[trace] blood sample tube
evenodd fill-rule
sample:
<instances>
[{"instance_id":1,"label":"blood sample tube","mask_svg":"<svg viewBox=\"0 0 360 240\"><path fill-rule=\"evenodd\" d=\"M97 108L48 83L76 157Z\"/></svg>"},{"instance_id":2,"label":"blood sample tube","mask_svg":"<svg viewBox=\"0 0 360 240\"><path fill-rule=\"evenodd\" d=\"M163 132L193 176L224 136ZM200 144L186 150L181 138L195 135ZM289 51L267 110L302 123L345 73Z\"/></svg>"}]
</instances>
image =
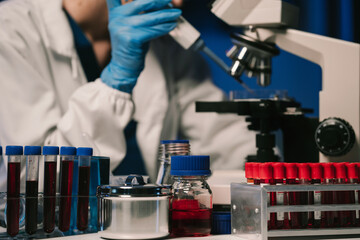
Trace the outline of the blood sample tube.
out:
<instances>
[{"instance_id":1,"label":"blood sample tube","mask_svg":"<svg viewBox=\"0 0 360 240\"><path fill-rule=\"evenodd\" d=\"M311 178L310 167L308 163L297 163L298 171L299 184L307 185L311 184ZM298 214L299 224L300 228L307 228L309 223L309 212L298 212ZM299 204L304 205L308 205L309 203L309 194L308 190L303 192L298 192L299 196Z\"/></svg>"},{"instance_id":2,"label":"blood sample tube","mask_svg":"<svg viewBox=\"0 0 360 240\"><path fill-rule=\"evenodd\" d=\"M281 185L285 184L286 179L285 178L285 170L284 163L279 163L281 162L277 163L273 163L272 165L273 169L273 177L276 185ZM276 227L277 229L281 229L284 228L284 212L277 212L276 215ZM276 205L284 205L285 202L286 204L286 195L283 191L280 191L276 192Z\"/></svg>"},{"instance_id":3,"label":"blood sample tube","mask_svg":"<svg viewBox=\"0 0 360 240\"><path fill-rule=\"evenodd\" d=\"M72 192L73 176L74 160L76 153L76 147L60 147L60 176L61 174L60 181L60 195L59 218L59 228L63 233L69 230L70 226L71 208Z\"/></svg>"},{"instance_id":4,"label":"blood sample tube","mask_svg":"<svg viewBox=\"0 0 360 240\"><path fill-rule=\"evenodd\" d=\"M273 173L272 164L270 163L261 163L259 167L260 183L262 185L275 185L275 182L273 178ZM268 229L275 229L276 227L276 214L277 213L273 212L269 214L268 218ZM276 192L272 192L268 193L268 206L272 206L276 205Z\"/></svg>"},{"instance_id":5,"label":"blood sample tube","mask_svg":"<svg viewBox=\"0 0 360 240\"><path fill-rule=\"evenodd\" d=\"M44 203L43 220L44 218L43 224L43 228L46 233L50 233L54 231L55 227L55 218L56 196L56 187L57 165L57 159L59 152L59 147L53 146L43 146L44 164Z\"/></svg>"},{"instance_id":6,"label":"blood sample tube","mask_svg":"<svg viewBox=\"0 0 360 240\"><path fill-rule=\"evenodd\" d=\"M348 180L348 184L357 184L359 183L358 178L358 168L356 163L345 163L346 167ZM351 221L350 227L351 226L355 226L356 224L357 215L357 211L348 211L349 217L349 221ZM349 204L354 204L358 202L356 198L356 192L354 191L349 191Z\"/></svg>"},{"instance_id":7,"label":"blood sample tube","mask_svg":"<svg viewBox=\"0 0 360 240\"><path fill-rule=\"evenodd\" d=\"M254 185L260 185L260 180L259 171L260 163L253 163L253 175Z\"/></svg>"},{"instance_id":8,"label":"blood sample tube","mask_svg":"<svg viewBox=\"0 0 360 240\"><path fill-rule=\"evenodd\" d=\"M287 163L285 164L286 172L286 184L288 185L297 184L299 183L298 178L298 171L297 164L295 163ZM296 212L290 212L289 217L289 222L290 228L295 229L300 228L299 218L298 215L300 215ZM291 205L298 205L300 204L299 197L299 192L289 192L287 193L288 197L288 204ZM286 221L285 224L287 224Z\"/></svg>"},{"instance_id":9,"label":"blood sample tube","mask_svg":"<svg viewBox=\"0 0 360 240\"><path fill-rule=\"evenodd\" d=\"M311 173L311 184L316 185L320 185L323 177L323 169L321 164L319 163L310 163ZM315 211L309 213L309 227L312 228L318 228L320 227L321 215L321 211ZM321 203L321 191L310 191L309 194L309 204L320 205Z\"/></svg>"},{"instance_id":10,"label":"blood sample tube","mask_svg":"<svg viewBox=\"0 0 360 240\"><path fill-rule=\"evenodd\" d=\"M335 215L335 222L337 226L343 227L347 227L352 226L355 222L355 211L353 215L351 211L338 211ZM347 184L348 182L346 163L344 162L340 162L342 163L334 163L335 171L336 184ZM352 191L336 191L335 194L336 195L334 203L337 204L347 204L354 203L355 199L354 200L354 196L351 196ZM352 199L350 198L353 197Z\"/></svg>"},{"instance_id":11,"label":"blood sample tube","mask_svg":"<svg viewBox=\"0 0 360 240\"><path fill-rule=\"evenodd\" d=\"M91 158L93 153L93 148L78 148L77 151L79 171L78 178L78 192L77 215L77 226L78 230L83 231L87 229L88 223L88 215L89 195L90 173Z\"/></svg>"},{"instance_id":12,"label":"blood sample tube","mask_svg":"<svg viewBox=\"0 0 360 240\"><path fill-rule=\"evenodd\" d=\"M323 174L322 185L327 185L336 183L335 182L335 169L333 163L322 163L323 170L324 176ZM333 211L322 211L321 214L321 227L324 228L331 228L335 226L335 215ZM321 194L321 204L334 204L334 192L332 191L322 191Z\"/></svg>"},{"instance_id":13,"label":"blood sample tube","mask_svg":"<svg viewBox=\"0 0 360 240\"><path fill-rule=\"evenodd\" d=\"M6 209L7 231L8 234L13 237L17 235L19 231L19 212L20 182L20 178L21 160L23 153L23 146L6 146L6 153L8 161L7 184L7 205Z\"/></svg>"},{"instance_id":14,"label":"blood sample tube","mask_svg":"<svg viewBox=\"0 0 360 240\"><path fill-rule=\"evenodd\" d=\"M250 184L254 184L253 169L254 163L252 162L249 162L245 163L245 176L247 179L247 183Z\"/></svg>"},{"instance_id":15,"label":"blood sample tube","mask_svg":"<svg viewBox=\"0 0 360 240\"><path fill-rule=\"evenodd\" d=\"M24 153L26 157L26 193L25 216L25 231L31 235L37 232L37 228L38 201L38 185L39 167L39 163L41 155L41 146L25 146Z\"/></svg>"}]
</instances>

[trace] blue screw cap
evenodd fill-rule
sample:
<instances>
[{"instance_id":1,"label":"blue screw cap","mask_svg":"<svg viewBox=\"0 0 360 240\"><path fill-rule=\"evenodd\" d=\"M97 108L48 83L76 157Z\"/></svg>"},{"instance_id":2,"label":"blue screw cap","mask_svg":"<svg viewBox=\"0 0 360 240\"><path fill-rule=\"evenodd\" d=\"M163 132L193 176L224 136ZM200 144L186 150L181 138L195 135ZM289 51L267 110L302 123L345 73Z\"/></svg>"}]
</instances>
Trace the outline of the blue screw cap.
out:
<instances>
[{"instance_id":1,"label":"blue screw cap","mask_svg":"<svg viewBox=\"0 0 360 240\"><path fill-rule=\"evenodd\" d=\"M59 153L59 147L55 146L44 146L43 149L43 155L58 155Z\"/></svg>"},{"instance_id":2,"label":"blue screw cap","mask_svg":"<svg viewBox=\"0 0 360 240\"><path fill-rule=\"evenodd\" d=\"M23 155L23 147L21 146L6 146L6 155Z\"/></svg>"},{"instance_id":3,"label":"blue screw cap","mask_svg":"<svg viewBox=\"0 0 360 240\"><path fill-rule=\"evenodd\" d=\"M189 140L161 140L161 142L159 143L163 144L167 144L178 143L189 144Z\"/></svg>"},{"instance_id":4,"label":"blue screw cap","mask_svg":"<svg viewBox=\"0 0 360 240\"><path fill-rule=\"evenodd\" d=\"M84 147L80 147L78 148L77 149L77 155L80 156L92 156L93 154L93 149L91 148Z\"/></svg>"},{"instance_id":5,"label":"blue screw cap","mask_svg":"<svg viewBox=\"0 0 360 240\"><path fill-rule=\"evenodd\" d=\"M24 151L24 155L41 155L41 146L25 146Z\"/></svg>"},{"instance_id":6,"label":"blue screw cap","mask_svg":"<svg viewBox=\"0 0 360 240\"><path fill-rule=\"evenodd\" d=\"M171 175L180 176L206 176L211 174L210 165L210 157L206 155L181 155L177 156L172 156L171 159L171 169L170 173Z\"/></svg>"},{"instance_id":7,"label":"blue screw cap","mask_svg":"<svg viewBox=\"0 0 360 240\"><path fill-rule=\"evenodd\" d=\"M60 155L76 155L76 148L74 147L68 147L64 146L60 148Z\"/></svg>"}]
</instances>

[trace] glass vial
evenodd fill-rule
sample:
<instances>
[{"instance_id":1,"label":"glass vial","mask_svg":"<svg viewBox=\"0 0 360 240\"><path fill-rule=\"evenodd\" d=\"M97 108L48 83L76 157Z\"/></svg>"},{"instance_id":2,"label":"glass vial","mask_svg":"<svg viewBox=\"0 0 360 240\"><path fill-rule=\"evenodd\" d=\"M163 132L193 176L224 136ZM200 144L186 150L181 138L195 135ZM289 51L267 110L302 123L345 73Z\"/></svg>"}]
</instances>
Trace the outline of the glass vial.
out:
<instances>
[{"instance_id":1,"label":"glass vial","mask_svg":"<svg viewBox=\"0 0 360 240\"><path fill-rule=\"evenodd\" d=\"M286 170L286 184L299 184L298 177L298 171L297 164L295 163L287 163L285 164ZM297 212L290 212L287 220L286 218L284 223L286 227L285 228L297 229L300 228L299 217L299 213ZM298 205L300 204L299 197L299 192L287 192L288 205Z\"/></svg>"},{"instance_id":2,"label":"glass vial","mask_svg":"<svg viewBox=\"0 0 360 240\"><path fill-rule=\"evenodd\" d=\"M316 185L320 185L322 181L323 177L323 169L321 164L319 163L310 163L311 173L311 184ZM309 227L312 228L318 228L320 227L321 217L321 211L315 211L309 213ZM321 191L316 190L318 191L310 191L309 194L309 204L316 205L321 205Z\"/></svg>"},{"instance_id":3,"label":"glass vial","mask_svg":"<svg viewBox=\"0 0 360 240\"><path fill-rule=\"evenodd\" d=\"M77 230L83 231L87 229L88 225L88 215L89 197L90 175L91 158L93 154L93 149L91 148L80 147L77 149L78 163L78 191L77 214Z\"/></svg>"},{"instance_id":4,"label":"glass vial","mask_svg":"<svg viewBox=\"0 0 360 240\"><path fill-rule=\"evenodd\" d=\"M39 163L41 156L41 146L25 146L24 153L26 157L26 194L25 217L25 231L31 235L37 232L37 228L38 203L38 189L39 167Z\"/></svg>"},{"instance_id":5,"label":"glass vial","mask_svg":"<svg viewBox=\"0 0 360 240\"><path fill-rule=\"evenodd\" d=\"M249 162L245 163L245 178L247 179L247 183L250 184L254 184L253 169L254 163L252 162Z\"/></svg>"},{"instance_id":6,"label":"glass vial","mask_svg":"<svg viewBox=\"0 0 360 240\"><path fill-rule=\"evenodd\" d=\"M57 160L59 153L59 147L55 146L43 146L44 164L44 197L43 226L44 232L49 233L53 232L55 228L55 218L56 196L56 187L57 165Z\"/></svg>"},{"instance_id":7,"label":"glass vial","mask_svg":"<svg viewBox=\"0 0 360 240\"><path fill-rule=\"evenodd\" d=\"M273 177L276 185L281 185L286 184L285 171L284 163L280 162L278 163L274 163L272 164L273 170ZM287 200L286 195L283 191L279 191L277 192L276 193L276 205L286 205ZM276 215L276 228L279 229L283 229L284 227L284 219L285 215L284 212L277 212Z\"/></svg>"},{"instance_id":8,"label":"glass vial","mask_svg":"<svg viewBox=\"0 0 360 240\"><path fill-rule=\"evenodd\" d=\"M171 164L171 157L173 156L184 155L190 155L190 145L188 140L162 140L160 143L158 156L159 162L158 176L157 177L156 184L173 184L172 179L170 174Z\"/></svg>"},{"instance_id":9,"label":"glass vial","mask_svg":"<svg viewBox=\"0 0 360 240\"><path fill-rule=\"evenodd\" d=\"M60 152L60 181L60 195L59 218L59 227L60 231L64 232L68 231L70 227L71 207L72 193L73 177L74 161L76 154L76 147L61 147Z\"/></svg>"},{"instance_id":10,"label":"glass vial","mask_svg":"<svg viewBox=\"0 0 360 240\"><path fill-rule=\"evenodd\" d=\"M173 190L170 207L170 219L171 223L170 232L171 236L176 237L189 237L206 236L210 235L211 229L212 203L212 192L206 180L211 173L209 166L210 166L210 160L209 156L173 156L171 159L171 174L173 177L174 182L172 186Z\"/></svg>"},{"instance_id":11,"label":"glass vial","mask_svg":"<svg viewBox=\"0 0 360 240\"><path fill-rule=\"evenodd\" d=\"M273 176L273 171L272 164L270 163L261 163L259 168L260 180L260 185L275 185L275 182ZM269 230L277 228L276 227L276 217L277 217L275 212L273 212L268 214L268 228ZM276 192L268 192L267 196L267 200L268 206L275 206L276 204Z\"/></svg>"},{"instance_id":12,"label":"glass vial","mask_svg":"<svg viewBox=\"0 0 360 240\"><path fill-rule=\"evenodd\" d=\"M7 184L7 198L6 217L7 233L12 237L17 235L19 231L19 216L20 198L19 200L20 194L20 179L21 159L23 156L23 146L6 146L6 153L8 161Z\"/></svg>"},{"instance_id":13,"label":"glass vial","mask_svg":"<svg viewBox=\"0 0 360 240\"><path fill-rule=\"evenodd\" d=\"M335 169L333 163L322 163L324 174L322 181L322 184L327 185L336 183L335 182ZM331 228L335 227L335 212L333 211L322 211L321 214L321 227L324 228ZM321 203L322 205L327 204L334 204L335 196L335 195L334 191L322 191L321 194Z\"/></svg>"},{"instance_id":14,"label":"glass vial","mask_svg":"<svg viewBox=\"0 0 360 240\"><path fill-rule=\"evenodd\" d=\"M306 185L310 185L311 183L311 171L310 167L308 163L298 163L298 172L299 184ZM309 212L298 212L299 226L299 227L303 229L308 227L309 223ZM308 190L303 192L298 192L299 198L299 204L302 205L309 205L309 194Z\"/></svg>"}]
</instances>

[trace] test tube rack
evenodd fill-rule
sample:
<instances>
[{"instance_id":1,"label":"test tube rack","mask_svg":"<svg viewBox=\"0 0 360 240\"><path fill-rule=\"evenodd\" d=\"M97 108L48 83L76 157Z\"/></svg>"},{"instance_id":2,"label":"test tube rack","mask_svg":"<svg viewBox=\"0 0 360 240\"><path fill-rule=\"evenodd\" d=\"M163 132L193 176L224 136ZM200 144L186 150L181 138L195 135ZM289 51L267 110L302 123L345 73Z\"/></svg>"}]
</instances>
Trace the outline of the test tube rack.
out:
<instances>
[{"instance_id":1,"label":"test tube rack","mask_svg":"<svg viewBox=\"0 0 360 240\"><path fill-rule=\"evenodd\" d=\"M308 237L311 239L322 236L340 236L346 235L351 236L360 235L360 227L332 228L298 229L268 230L268 214L274 212L300 212L323 211L341 211L360 210L360 204L344 204L310 205L288 205L268 206L268 193L273 192L295 192L318 191L360 191L360 184L344 184L322 185L257 185L242 183L231 183L231 225L232 235L251 240L265 240L274 238L289 237Z\"/></svg>"}]
</instances>

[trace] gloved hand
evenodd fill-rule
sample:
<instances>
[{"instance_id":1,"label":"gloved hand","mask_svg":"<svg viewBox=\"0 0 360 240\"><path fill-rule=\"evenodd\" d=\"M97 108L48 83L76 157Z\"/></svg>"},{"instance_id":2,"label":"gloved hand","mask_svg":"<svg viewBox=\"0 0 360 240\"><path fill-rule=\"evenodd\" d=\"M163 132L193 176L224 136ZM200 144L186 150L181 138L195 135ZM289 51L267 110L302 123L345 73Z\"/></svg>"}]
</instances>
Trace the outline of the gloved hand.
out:
<instances>
[{"instance_id":1,"label":"gloved hand","mask_svg":"<svg viewBox=\"0 0 360 240\"><path fill-rule=\"evenodd\" d=\"M109 29L112 49L111 51L112 57L110 62L105 68L101 74L102 81L109 86L124 92L131 93L136 83L137 79L144 67L145 56L148 49L149 41L166 34L176 27L176 20L181 14L181 10L177 9L167 8L171 0L137 0L121 6L120 0L107 0L109 11Z\"/></svg>"}]
</instances>

